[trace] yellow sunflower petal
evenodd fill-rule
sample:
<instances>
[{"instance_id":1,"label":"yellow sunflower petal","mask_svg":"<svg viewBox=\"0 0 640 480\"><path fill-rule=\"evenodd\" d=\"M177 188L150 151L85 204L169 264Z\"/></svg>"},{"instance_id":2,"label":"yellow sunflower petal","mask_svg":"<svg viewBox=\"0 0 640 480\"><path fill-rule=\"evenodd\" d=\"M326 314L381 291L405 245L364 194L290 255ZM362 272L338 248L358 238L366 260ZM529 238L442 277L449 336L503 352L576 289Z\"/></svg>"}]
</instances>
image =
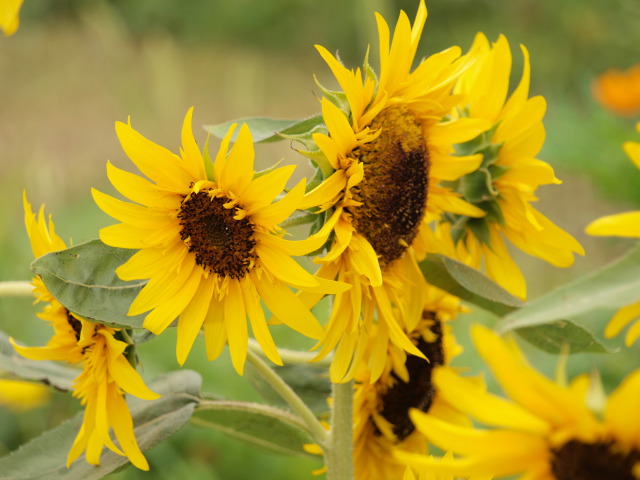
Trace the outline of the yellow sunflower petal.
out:
<instances>
[{"instance_id":1,"label":"yellow sunflower petal","mask_svg":"<svg viewBox=\"0 0 640 480\"><path fill-rule=\"evenodd\" d=\"M213 296L215 288L215 280L213 276L201 281L195 294L190 302L180 315L177 328L176 354L178 363L182 366L186 360L196 338L203 324Z\"/></svg>"},{"instance_id":2,"label":"yellow sunflower petal","mask_svg":"<svg viewBox=\"0 0 640 480\"><path fill-rule=\"evenodd\" d=\"M250 321L253 334L258 342L267 358L277 365L284 365L268 328L264 312L260 303L260 298L255 288L251 283L246 281L240 285L243 292L245 310Z\"/></svg>"},{"instance_id":3,"label":"yellow sunflower petal","mask_svg":"<svg viewBox=\"0 0 640 480\"><path fill-rule=\"evenodd\" d=\"M237 138L217 178L220 187L238 196L242 196L247 186L251 183L254 172L254 157L255 155L251 133L247 125L243 124L240 128Z\"/></svg>"},{"instance_id":4,"label":"yellow sunflower petal","mask_svg":"<svg viewBox=\"0 0 640 480\"><path fill-rule=\"evenodd\" d=\"M594 221L587 226L586 231L589 235L608 236L618 236L625 237L640 238L640 211L634 211L602 217Z\"/></svg>"},{"instance_id":5,"label":"yellow sunflower petal","mask_svg":"<svg viewBox=\"0 0 640 480\"><path fill-rule=\"evenodd\" d=\"M244 366L247 354L248 332L244 298L243 293L238 280L230 280L228 288L228 292L223 302L225 321L225 325L232 363L238 374L243 375Z\"/></svg>"},{"instance_id":6,"label":"yellow sunflower petal","mask_svg":"<svg viewBox=\"0 0 640 480\"><path fill-rule=\"evenodd\" d=\"M205 168L201 152L198 147L193 134L192 125L193 107L191 107L186 114L183 124L181 135L181 139L183 151L184 168L193 179L202 179L206 178Z\"/></svg>"},{"instance_id":7,"label":"yellow sunflower petal","mask_svg":"<svg viewBox=\"0 0 640 480\"><path fill-rule=\"evenodd\" d=\"M224 317L224 311L223 304L214 296L211 300L210 306L204 321L205 343L208 361L213 361L219 356L226 344L227 338Z\"/></svg>"},{"instance_id":8,"label":"yellow sunflower petal","mask_svg":"<svg viewBox=\"0 0 640 480\"><path fill-rule=\"evenodd\" d=\"M623 328L630 324L635 319L640 318L640 302L637 302L619 309L606 326L604 334L606 338L612 338L619 334Z\"/></svg>"},{"instance_id":9,"label":"yellow sunflower petal","mask_svg":"<svg viewBox=\"0 0 640 480\"><path fill-rule=\"evenodd\" d=\"M258 209L270 204L284 189L288 181L296 167L294 164L289 166L281 167L254 180L247 186L242 195L243 208L247 210L249 214Z\"/></svg>"}]
</instances>

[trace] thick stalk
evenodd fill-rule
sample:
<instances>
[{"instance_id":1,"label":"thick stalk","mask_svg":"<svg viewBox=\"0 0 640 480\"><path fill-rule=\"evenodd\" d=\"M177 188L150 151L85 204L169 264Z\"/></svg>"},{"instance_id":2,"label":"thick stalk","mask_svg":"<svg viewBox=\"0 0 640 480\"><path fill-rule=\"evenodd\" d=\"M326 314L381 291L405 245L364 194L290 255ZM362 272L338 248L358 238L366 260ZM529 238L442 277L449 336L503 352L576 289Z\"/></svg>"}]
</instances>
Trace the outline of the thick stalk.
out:
<instances>
[{"instance_id":1,"label":"thick stalk","mask_svg":"<svg viewBox=\"0 0 640 480\"><path fill-rule=\"evenodd\" d=\"M330 435L324 450L325 463L327 470L327 480L354 480L353 453L353 435L352 431L353 421L353 382L333 384L331 423Z\"/></svg>"},{"instance_id":2,"label":"thick stalk","mask_svg":"<svg viewBox=\"0 0 640 480\"><path fill-rule=\"evenodd\" d=\"M247 353L247 360L274 389L300 417L306 426L313 438L319 445L324 446L328 435L326 431L315 415L302 400L281 377L276 374L258 355L249 349Z\"/></svg>"},{"instance_id":3,"label":"thick stalk","mask_svg":"<svg viewBox=\"0 0 640 480\"><path fill-rule=\"evenodd\" d=\"M30 282L26 281L4 281L0 283L0 298L5 297L28 297L32 296L33 286Z\"/></svg>"}]
</instances>

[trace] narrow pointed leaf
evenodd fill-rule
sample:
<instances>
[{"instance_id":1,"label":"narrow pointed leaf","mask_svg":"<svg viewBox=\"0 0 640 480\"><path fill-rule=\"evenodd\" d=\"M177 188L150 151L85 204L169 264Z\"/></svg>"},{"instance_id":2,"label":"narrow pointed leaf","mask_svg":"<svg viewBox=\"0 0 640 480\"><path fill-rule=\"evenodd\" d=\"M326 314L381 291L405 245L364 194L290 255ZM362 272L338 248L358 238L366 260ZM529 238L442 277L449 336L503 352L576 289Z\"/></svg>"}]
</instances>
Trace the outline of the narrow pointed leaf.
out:
<instances>
[{"instance_id":1,"label":"narrow pointed leaf","mask_svg":"<svg viewBox=\"0 0 640 480\"><path fill-rule=\"evenodd\" d=\"M77 416L50 430L0 459L0 480L97 480L129 463L127 458L116 454L105 448L102 453L100 466L94 466L87 463L83 455L67 469L66 464L67 455L82 422L82 412ZM147 401L132 399L128 401L134 422L136 439L142 451L150 449L173 434L189 420L197 403L201 382L201 376L194 371L182 370L167 375L151 383L150 388L163 396L157 400ZM154 467L151 463L152 473Z\"/></svg>"},{"instance_id":2,"label":"narrow pointed leaf","mask_svg":"<svg viewBox=\"0 0 640 480\"><path fill-rule=\"evenodd\" d=\"M231 124L237 123L239 125L246 123L250 129L254 143L265 143L278 141L283 139L283 136L295 136L307 134L323 123L323 119L321 114L300 120L298 119L292 120L263 117L248 117L230 121L215 125L204 125L206 131L222 139L227 133ZM232 135L232 141L236 141L237 131Z\"/></svg>"},{"instance_id":3,"label":"narrow pointed leaf","mask_svg":"<svg viewBox=\"0 0 640 480\"><path fill-rule=\"evenodd\" d=\"M47 289L58 301L70 311L86 319L119 327L142 328L144 314L130 317L126 315L131 303L147 281L123 281L115 274L115 269L125 263L137 250L111 247L96 239L62 251L49 253L35 260L31 266L31 270L41 277Z\"/></svg>"},{"instance_id":4,"label":"narrow pointed leaf","mask_svg":"<svg viewBox=\"0 0 640 480\"><path fill-rule=\"evenodd\" d=\"M542 296L530 302L524 307L504 317L496 326L496 330L503 332L513 329L549 323L561 319L567 319L599 309L605 309L618 308L640 300L640 245L606 267L581 277Z\"/></svg>"},{"instance_id":5,"label":"narrow pointed leaf","mask_svg":"<svg viewBox=\"0 0 640 480\"><path fill-rule=\"evenodd\" d=\"M0 332L0 371L8 372L18 378L37 381L50 385L59 390L70 390L74 380L80 373L78 369L65 366L62 364L50 361L40 361L27 359L19 355L15 350L9 341L7 336L4 332Z\"/></svg>"},{"instance_id":6,"label":"narrow pointed leaf","mask_svg":"<svg viewBox=\"0 0 640 480\"><path fill-rule=\"evenodd\" d=\"M191 422L196 425L221 431L233 437L264 449L282 454L308 456L312 458L317 458L305 452L303 448L304 444L313 443L312 437L302 428L301 421L294 415L289 412L273 407L243 402L227 401L207 402L206 408L195 413Z\"/></svg>"},{"instance_id":7,"label":"narrow pointed leaf","mask_svg":"<svg viewBox=\"0 0 640 480\"><path fill-rule=\"evenodd\" d=\"M498 315L503 316L524 305L523 301L512 295L480 272L464 264L443 255L435 254L429 254L424 261L420 262L419 266L426 280L431 284L456 296L469 303Z\"/></svg>"}]
</instances>

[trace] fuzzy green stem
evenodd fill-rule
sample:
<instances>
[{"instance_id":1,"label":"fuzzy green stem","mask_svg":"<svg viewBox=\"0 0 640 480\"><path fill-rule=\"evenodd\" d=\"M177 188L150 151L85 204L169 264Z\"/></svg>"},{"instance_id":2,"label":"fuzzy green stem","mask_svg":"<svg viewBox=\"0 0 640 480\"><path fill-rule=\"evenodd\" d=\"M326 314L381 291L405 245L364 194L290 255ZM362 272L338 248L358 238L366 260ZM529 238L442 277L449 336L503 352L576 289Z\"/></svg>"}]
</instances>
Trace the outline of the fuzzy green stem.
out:
<instances>
[{"instance_id":1,"label":"fuzzy green stem","mask_svg":"<svg viewBox=\"0 0 640 480\"><path fill-rule=\"evenodd\" d=\"M314 440L321 446L325 445L328 434L314 414L288 384L269 367L257 354L250 350L247 351L247 360L271 386L301 418Z\"/></svg>"},{"instance_id":2,"label":"fuzzy green stem","mask_svg":"<svg viewBox=\"0 0 640 480\"><path fill-rule=\"evenodd\" d=\"M353 453L353 434L352 430L353 420L353 382L333 384L331 423L331 429L328 441L324 450L325 463L327 470L327 480L354 480Z\"/></svg>"},{"instance_id":3,"label":"fuzzy green stem","mask_svg":"<svg viewBox=\"0 0 640 480\"><path fill-rule=\"evenodd\" d=\"M278 348L279 354L285 365L288 364L303 364L311 362L317 356L315 353L282 348ZM248 345L250 350L264 357L264 355L262 348L257 341L253 339L249 339ZM331 355L313 363L314 366L319 366L326 367L330 365L332 360Z\"/></svg>"},{"instance_id":4,"label":"fuzzy green stem","mask_svg":"<svg viewBox=\"0 0 640 480\"><path fill-rule=\"evenodd\" d=\"M26 281L5 281L0 283L0 298L5 297L29 297L33 295L33 286L30 282Z\"/></svg>"}]
</instances>

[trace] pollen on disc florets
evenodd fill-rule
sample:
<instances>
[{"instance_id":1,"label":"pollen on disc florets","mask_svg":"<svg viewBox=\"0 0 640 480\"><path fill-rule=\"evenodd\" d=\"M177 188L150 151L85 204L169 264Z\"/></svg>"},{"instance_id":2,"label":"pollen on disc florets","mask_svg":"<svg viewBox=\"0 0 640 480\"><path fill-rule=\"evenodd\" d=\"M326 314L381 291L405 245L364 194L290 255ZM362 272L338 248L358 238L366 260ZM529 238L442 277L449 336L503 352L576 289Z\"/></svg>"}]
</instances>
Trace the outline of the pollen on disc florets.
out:
<instances>
[{"instance_id":1,"label":"pollen on disc florets","mask_svg":"<svg viewBox=\"0 0 640 480\"><path fill-rule=\"evenodd\" d=\"M382 266L386 265L400 257L415 238L426 209L429 167L429 153L423 134L421 124L405 105L391 105L380 112L369 126L372 131L380 129L380 135L374 140L361 146L353 154L363 163L364 177L362 181L351 189L353 199L363 205L347 209L352 216L352 222L357 231L367 239L378 255Z\"/></svg>"},{"instance_id":2,"label":"pollen on disc florets","mask_svg":"<svg viewBox=\"0 0 640 480\"><path fill-rule=\"evenodd\" d=\"M565 443L562 447L552 450L551 469L556 480L601 480L605 479L628 480L638 480L638 470L640 463L640 451L633 449L624 452L612 442L585 443L575 440Z\"/></svg>"},{"instance_id":3,"label":"pollen on disc florets","mask_svg":"<svg viewBox=\"0 0 640 480\"><path fill-rule=\"evenodd\" d=\"M392 426L392 430L398 441L402 441L414 431L415 427L409 417L409 410L414 407L426 413L431 406L436 392L432 382L432 372L435 367L444 364L445 360L442 337L442 325L433 312L424 311L423 320L430 324L430 342L420 335L413 340L417 347L430 361L413 355L408 355L405 365L409 375L409 381L405 382L392 372L393 384L382 397L382 407L381 414Z\"/></svg>"},{"instance_id":4,"label":"pollen on disc florets","mask_svg":"<svg viewBox=\"0 0 640 480\"><path fill-rule=\"evenodd\" d=\"M182 227L180 237L188 245L189 251L195 253L196 263L206 270L223 277L238 278L244 277L254 265L256 256L254 250L256 243L253 236L254 226L248 218L235 219L235 208L228 208L231 199L214 195L211 190L202 190L197 192L193 192L184 199L180 207L178 218Z\"/></svg>"}]
</instances>

